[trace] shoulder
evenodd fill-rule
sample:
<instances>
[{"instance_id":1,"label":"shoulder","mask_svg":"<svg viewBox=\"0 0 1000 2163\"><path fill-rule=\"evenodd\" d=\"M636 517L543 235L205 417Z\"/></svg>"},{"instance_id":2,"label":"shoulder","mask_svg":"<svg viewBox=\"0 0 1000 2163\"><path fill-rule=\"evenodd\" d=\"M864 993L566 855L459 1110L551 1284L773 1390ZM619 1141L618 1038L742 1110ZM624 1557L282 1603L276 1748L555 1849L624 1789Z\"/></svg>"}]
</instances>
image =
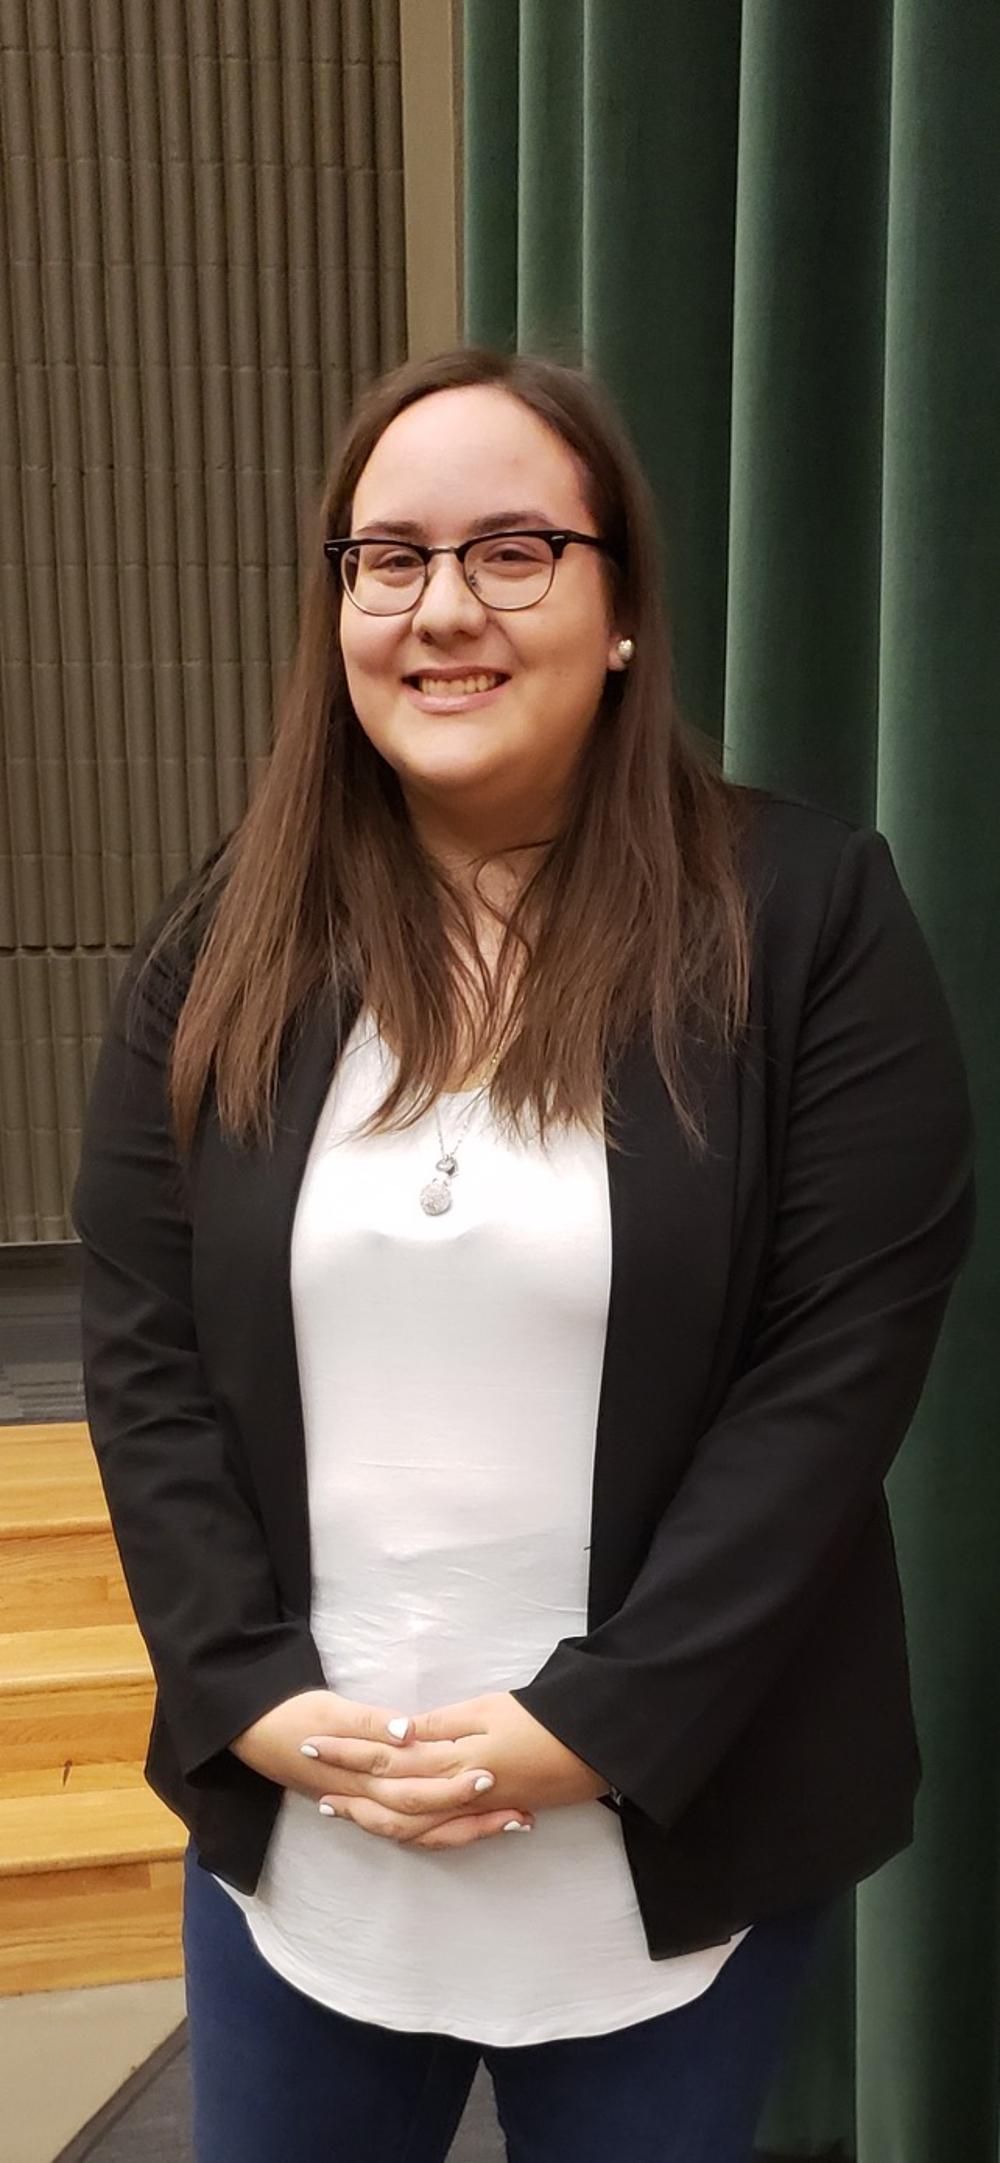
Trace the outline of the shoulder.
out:
<instances>
[{"instance_id":1,"label":"shoulder","mask_svg":"<svg viewBox=\"0 0 1000 2163\"><path fill-rule=\"evenodd\" d=\"M813 802L771 790L739 785L736 791L740 804L746 872L763 884L770 879L794 879L814 884L832 871L853 834L870 831Z\"/></svg>"},{"instance_id":2,"label":"shoulder","mask_svg":"<svg viewBox=\"0 0 1000 2163\"><path fill-rule=\"evenodd\" d=\"M176 935L167 940L164 951L180 970L190 972L224 878L215 878L232 840L231 833L215 844L169 890L142 929L134 950L134 957L144 956L157 944L172 920L178 919Z\"/></svg>"},{"instance_id":3,"label":"shoulder","mask_svg":"<svg viewBox=\"0 0 1000 2163\"><path fill-rule=\"evenodd\" d=\"M166 894L152 915L146 920L121 972L112 1007L112 1021L130 1033L138 1016L155 1015L160 1022L174 1023L189 988L200 948L208 931L226 873L225 857L232 835L227 835L196 862Z\"/></svg>"},{"instance_id":4,"label":"shoulder","mask_svg":"<svg viewBox=\"0 0 1000 2163\"><path fill-rule=\"evenodd\" d=\"M794 892L805 905L832 902L839 885L851 885L857 866L863 875L870 862L893 866L890 847L875 826L865 826L800 796L782 796L774 790L740 786L740 859L749 886L764 908L775 894L787 901Z\"/></svg>"},{"instance_id":5,"label":"shoulder","mask_svg":"<svg viewBox=\"0 0 1000 2163\"><path fill-rule=\"evenodd\" d=\"M883 966L925 971L929 959L924 936L884 835L873 826L856 823L806 800L769 791L743 789L741 857L751 908L754 951L767 996L795 1006L818 981L860 973L879 955Z\"/></svg>"}]
</instances>

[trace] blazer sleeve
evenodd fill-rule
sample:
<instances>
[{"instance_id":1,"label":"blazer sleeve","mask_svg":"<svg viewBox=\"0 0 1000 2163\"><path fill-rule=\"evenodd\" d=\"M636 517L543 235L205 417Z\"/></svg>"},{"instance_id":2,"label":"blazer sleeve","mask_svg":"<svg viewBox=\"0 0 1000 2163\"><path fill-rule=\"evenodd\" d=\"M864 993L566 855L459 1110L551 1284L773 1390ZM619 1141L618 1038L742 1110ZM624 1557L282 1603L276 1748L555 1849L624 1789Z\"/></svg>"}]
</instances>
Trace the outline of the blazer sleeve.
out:
<instances>
[{"instance_id":1,"label":"blazer sleeve","mask_svg":"<svg viewBox=\"0 0 1000 2163\"><path fill-rule=\"evenodd\" d=\"M956 1275L970 1246L974 1222L973 1125L964 1067L940 980L883 838L871 829L852 829L837 861L808 983L792 1070L776 1213L750 1347L661 1519L638 1577L619 1610L586 1635L560 1642L535 1678L512 1693L537 1719L666 1831L720 1762L774 1684L813 1606L872 1509L917 1406Z\"/></svg>"},{"instance_id":2,"label":"blazer sleeve","mask_svg":"<svg viewBox=\"0 0 1000 2163\"><path fill-rule=\"evenodd\" d=\"M197 1784L212 1780L212 1759L262 1713L299 1691L326 1685L320 1660L303 1618L283 1613L260 1523L203 1372L192 1309L191 1232L167 1100L167 1061L185 987L184 972L162 957L132 999L138 970L183 881L145 932L118 986L90 1090L71 1210L82 1251L82 1352L87 1419L129 1592L153 1668L163 1717L184 1775Z\"/></svg>"}]
</instances>

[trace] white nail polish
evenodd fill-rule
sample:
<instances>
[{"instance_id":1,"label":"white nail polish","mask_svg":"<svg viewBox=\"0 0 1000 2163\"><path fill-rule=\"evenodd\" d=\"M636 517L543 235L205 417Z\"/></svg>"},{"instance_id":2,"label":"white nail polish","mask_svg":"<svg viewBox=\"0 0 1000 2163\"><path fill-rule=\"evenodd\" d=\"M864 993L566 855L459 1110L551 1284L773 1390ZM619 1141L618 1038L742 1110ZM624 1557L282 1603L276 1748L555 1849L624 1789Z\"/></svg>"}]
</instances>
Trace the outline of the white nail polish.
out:
<instances>
[{"instance_id":1,"label":"white nail polish","mask_svg":"<svg viewBox=\"0 0 1000 2163\"><path fill-rule=\"evenodd\" d=\"M410 1723L408 1718L397 1717L387 1723L387 1732L396 1739L403 1739L407 1735Z\"/></svg>"},{"instance_id":2,"label":"white nail polish","mask_svg":"<svg viewBox=\"0 0 1000 2163\"><path fill-rule=\"evenodd\" d=\"M321 1802L318 1806L319 1814L326 1815L332 1817L336 1815L334 1807L326 1802Z\"/></svg>"},{"instance_id":3,"label":"white nail polish","mask_svg":"<svg viewBox=\"0 0 1000 2163\"><path fill-rule=\"evenodd\" d=\"M492 1775L483 1773L474 1783L474 1792L478 1793L482 1793L491 1789L495 1783Z\"/></svg>"},{"instance_id":4,"label":"white nail polish","mask_svg":"<svg viewBox=\"0 0 1000 2163\"><path fill-rule=\"evenodd\" d=\"M318 1759L320 1754L317 1748L309 1743L304 1743L300 1748L300 1753L311 1759Z\"/></svg>"},{"instance_id":5,"label":"white nail polish","mask_svg":"<svg viewBox=\"0 0 1000 2163\"><path fill-rule=\"evenodd\" d=\"M518 1821L509 1821L503 1828L504 1833L519 1832L523 1831L528 1832L532 1829L527 1825L523 1825Z\"/></svg>"}]
</instances>

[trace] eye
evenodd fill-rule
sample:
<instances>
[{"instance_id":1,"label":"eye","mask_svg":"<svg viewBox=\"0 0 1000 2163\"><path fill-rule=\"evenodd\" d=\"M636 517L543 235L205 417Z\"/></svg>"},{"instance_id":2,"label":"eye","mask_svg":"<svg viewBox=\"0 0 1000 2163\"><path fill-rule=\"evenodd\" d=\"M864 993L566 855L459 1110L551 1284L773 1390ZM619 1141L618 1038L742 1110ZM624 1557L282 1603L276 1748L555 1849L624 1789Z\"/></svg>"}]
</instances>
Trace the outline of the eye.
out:
<instances>
[{"instance_id":1,"label":"eye","mask_svg":"<svg viewBox=\"0 0 1000 2163\"><path fill-rule=\"evenodd\" d=\"M366 569L383 573L410 573L420 566L420 559L409 550L398 550L378 549L365 551L363 561Z\"/></svg>"},{"instance_id":2,"label":"eye","mask_svg":"<svg viewBox=\"0 0 1000 2163\"><path fill-rule=\"evenodd\" d=\"M491 565L504 565L536 564L544 558L546 544L526 538L519 537L499 540L484 547L481 560Z\"/></svg>"}]
</instances>

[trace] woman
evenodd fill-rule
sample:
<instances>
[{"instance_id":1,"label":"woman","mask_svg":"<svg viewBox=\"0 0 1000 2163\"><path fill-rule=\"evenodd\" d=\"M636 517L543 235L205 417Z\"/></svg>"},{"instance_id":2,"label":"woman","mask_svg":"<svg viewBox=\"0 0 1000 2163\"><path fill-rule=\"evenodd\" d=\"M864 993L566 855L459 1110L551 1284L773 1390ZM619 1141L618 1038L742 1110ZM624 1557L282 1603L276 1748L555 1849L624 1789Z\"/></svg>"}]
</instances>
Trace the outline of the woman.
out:
<instances>
[{"instance_id":1,"label":"woman","mask_svg":"<svg viewBox=\"0 0 1000 2163\"><path fill-rule=\"evenodd\" d=\"M323 498L298 647L269 767L246 818L148 927L119 991L93 1086L73 1214L83 1249L87 1414L127 1575L159 1687L147 1776L190 1827L184 1924L198 2151L203 2163L442 2162L481 2056L491 2072L511 2163L745 2163L798 1978L829 1904L909 1842L919 1769L884 1478L912 1417L973 1221L970 1114L961 1057L934 967L881 836L816 809L729 783L673 710L651 497L617 421L586 376L540 360L469 350L402 367L362 400Z\"/></svg>"}]
</instances>

